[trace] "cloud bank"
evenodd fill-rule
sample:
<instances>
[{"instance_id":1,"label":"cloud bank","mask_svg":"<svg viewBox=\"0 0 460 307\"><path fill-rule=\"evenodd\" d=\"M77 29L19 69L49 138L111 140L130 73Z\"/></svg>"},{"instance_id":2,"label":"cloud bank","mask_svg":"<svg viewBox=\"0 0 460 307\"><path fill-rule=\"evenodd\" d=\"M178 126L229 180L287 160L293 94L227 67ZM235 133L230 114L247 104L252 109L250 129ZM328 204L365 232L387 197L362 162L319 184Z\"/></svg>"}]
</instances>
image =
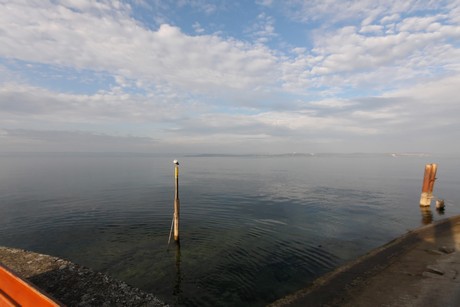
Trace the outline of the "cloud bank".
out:
<instances>
[{"instance_id":1,"label":"cloud bank","mask_svg":"<svg viewBox=\"0 0 460 307\"><path fill-rule=\"evenodd\" d=\"M2 151L59 151L226 152L237 153L323 151L349 152L398 151L460 151L460 146L452 141L460 138L458 92L460 81L460 1L415 1L378 3L366 0L345 2L336 0L320 1L257 1L247 8L250 13L239 23L215 23L227 16L240 15L247 1L231 5L204 1L161 2L133 1L0 1L0 122ZM183 11L191 9L191 15L181 15Z\"/></svg>"}]
</instances>

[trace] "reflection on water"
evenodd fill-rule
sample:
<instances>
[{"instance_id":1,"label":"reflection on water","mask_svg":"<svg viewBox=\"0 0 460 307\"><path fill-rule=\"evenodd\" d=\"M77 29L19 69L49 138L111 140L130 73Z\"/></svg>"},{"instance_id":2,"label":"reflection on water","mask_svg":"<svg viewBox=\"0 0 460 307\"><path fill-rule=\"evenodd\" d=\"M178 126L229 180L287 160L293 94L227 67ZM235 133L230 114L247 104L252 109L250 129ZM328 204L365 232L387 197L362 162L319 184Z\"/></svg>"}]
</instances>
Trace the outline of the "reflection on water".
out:
<instances>
[{"instance_id":1,"label":"reflection on water","mask_svg":"<svg viewBox=\"0 0 460 307\"><path fill-rule=\"evenodd\" d=\"M180 241L175 242L175 257L176 277L174 288L173 295L176 299L175 302L176 305L181 305L182 303L182 295L181 284L182 280L181 267L181 256L180 245Z\"/></svg>"},{"instance_id":2,"label":"reflection on water","mask_svg":"<svg viewBox=\"0 0 460 307\"><path fill-rule=\"evenodd\" d=\"M425 225L431 224L433 221L433 213L431 207L432 206L420 206L420 210L422 218L422 224ZM437 206L439 205L435 206L435 209L438 215L438 216L442 216L446 214L444 205L442 206Z\"/></svg>"},{"instance_id":3,"label":"reflection on water","mask_svg":"<svg viewBox=\"0 0 460 307\"><path fill-rule=\"evenodd\" d=\"M431 208L428 206L420 206L420 210L422 218L422 224L425 225L431 224L433 220L433 214Z\"/></svg>"},{"instance_id":4,"label":"reflection on water","mask_svg":"<svg viewBox=\"0 0 460 307\"><path fill-rule=\"evenodd\" d=\"M170 158L142 156L55 155L36 157L0 156L0 244L29 249L62 257L107 273L145 290L154 292L169 302L189 306L247 305L262 306L304 286L314 279L346 261L358 256L406 231L440 218L430 210L421 210L418 205L425 163L433 163L433 158L416 157L394 158L390 156L326 156L269 158L265 157L202 158L185 157L181 158L181 245L166 246L173 212L174 176ZM460 213L457 189L459 184L460 164L458 159L435 158L440 166L435 193L448 200L445 216Z\"/></svg>"}]
</instances>

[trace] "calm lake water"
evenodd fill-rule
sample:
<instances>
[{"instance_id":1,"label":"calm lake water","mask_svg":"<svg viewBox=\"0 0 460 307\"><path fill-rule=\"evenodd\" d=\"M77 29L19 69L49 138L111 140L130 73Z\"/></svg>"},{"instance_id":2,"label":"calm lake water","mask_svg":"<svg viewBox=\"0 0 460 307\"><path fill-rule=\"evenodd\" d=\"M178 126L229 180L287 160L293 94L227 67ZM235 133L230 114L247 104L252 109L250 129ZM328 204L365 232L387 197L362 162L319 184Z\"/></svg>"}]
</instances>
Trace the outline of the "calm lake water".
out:
<instances>
[{"instance_id":1,"label":"calm lake water","mask_svg":"<svg viewBox=\"0 0 460 307\"><path fill-rule=\"evenodd\" d=\"M62 257L103 272L157 295L169 303L191 306L262 306L303 287L317 277L422 224L460 213L460 158L451 156L331 155L268 157L155 157L145 155L75 154L8 155L4 153L0 158L0 245L22 248ZM446 213L442 216L433 209L422 213L418 204L425 163L438 163L438 179L435 185L435 195L446 200ZM180 160L181 238L180 250L172 243L167 247L173 209L174 185L174 167L171 161L176 158Z\"/></svg>"}]
</instances>

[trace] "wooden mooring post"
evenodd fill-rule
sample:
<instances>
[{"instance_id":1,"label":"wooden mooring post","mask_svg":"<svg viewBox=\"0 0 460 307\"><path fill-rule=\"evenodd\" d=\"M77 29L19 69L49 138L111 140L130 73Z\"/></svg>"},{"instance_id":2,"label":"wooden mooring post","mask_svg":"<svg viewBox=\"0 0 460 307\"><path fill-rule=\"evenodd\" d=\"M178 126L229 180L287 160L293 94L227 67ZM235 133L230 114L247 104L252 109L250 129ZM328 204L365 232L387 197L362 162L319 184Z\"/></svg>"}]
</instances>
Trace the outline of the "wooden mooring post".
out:
<instances>
[{"instance_id":1,"label":"wooden mooring post","mask_svg":"<svg viewBox=\"0 0 460 307\"><path fill-rule=\"evenodd\" d=\"M437 164L433 163L432 164L428 164L425 166L424 181L423 179L422 191L420 201L420 206L430 206L433 195L432 195L434 187L435 179L436 181Z\"/></svg>"},{"instance_id":2,"label":"wooden mooring post","mask_svg":"<svg viewBox=\"0 0 460 307\"><path fill-rule=\"evenodd\" d=\"M173 216L174 224L174 240L179 243L179 231L180 211L179 188L179 162L176 160L172 161L175 165L175 187L174 208L174 218Z\"/></svg>"}]
</instances>

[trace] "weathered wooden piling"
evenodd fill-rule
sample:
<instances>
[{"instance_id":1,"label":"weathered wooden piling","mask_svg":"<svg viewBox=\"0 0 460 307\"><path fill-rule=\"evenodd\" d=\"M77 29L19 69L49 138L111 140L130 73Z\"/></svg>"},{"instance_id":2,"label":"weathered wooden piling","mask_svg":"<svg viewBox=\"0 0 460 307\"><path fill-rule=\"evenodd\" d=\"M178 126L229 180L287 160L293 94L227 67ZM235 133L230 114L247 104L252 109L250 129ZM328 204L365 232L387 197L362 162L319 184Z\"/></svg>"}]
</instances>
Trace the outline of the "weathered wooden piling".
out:
<instances>
[{"instance_id":1,"label":"weathered wooden piling","mask_svg":"<svg viewBox=\"0 0 460 307\"><path fill-rule=\"evenodd\" d=\"M432 164L428 164L425 166L424 181L423 179L422 191L420 201L420 206L430 206L433 195L432 195L434 187L435 179L436 181L437 164L433 163Z\"/></svg>"},{"instance_id":2,"label":"weathered wooden piling","mask_svg":"<svg viewBox=\"0 0 460 307\"><path fill-rule=\"evenodd\" d=\"M179 188L179 162L176 160L174 160L175 168L175 187L174 208L174 219L173 217L174 223L174 239L177 243L179 240L179 231L180 211Z\"/></svg>"}]
</instances>

